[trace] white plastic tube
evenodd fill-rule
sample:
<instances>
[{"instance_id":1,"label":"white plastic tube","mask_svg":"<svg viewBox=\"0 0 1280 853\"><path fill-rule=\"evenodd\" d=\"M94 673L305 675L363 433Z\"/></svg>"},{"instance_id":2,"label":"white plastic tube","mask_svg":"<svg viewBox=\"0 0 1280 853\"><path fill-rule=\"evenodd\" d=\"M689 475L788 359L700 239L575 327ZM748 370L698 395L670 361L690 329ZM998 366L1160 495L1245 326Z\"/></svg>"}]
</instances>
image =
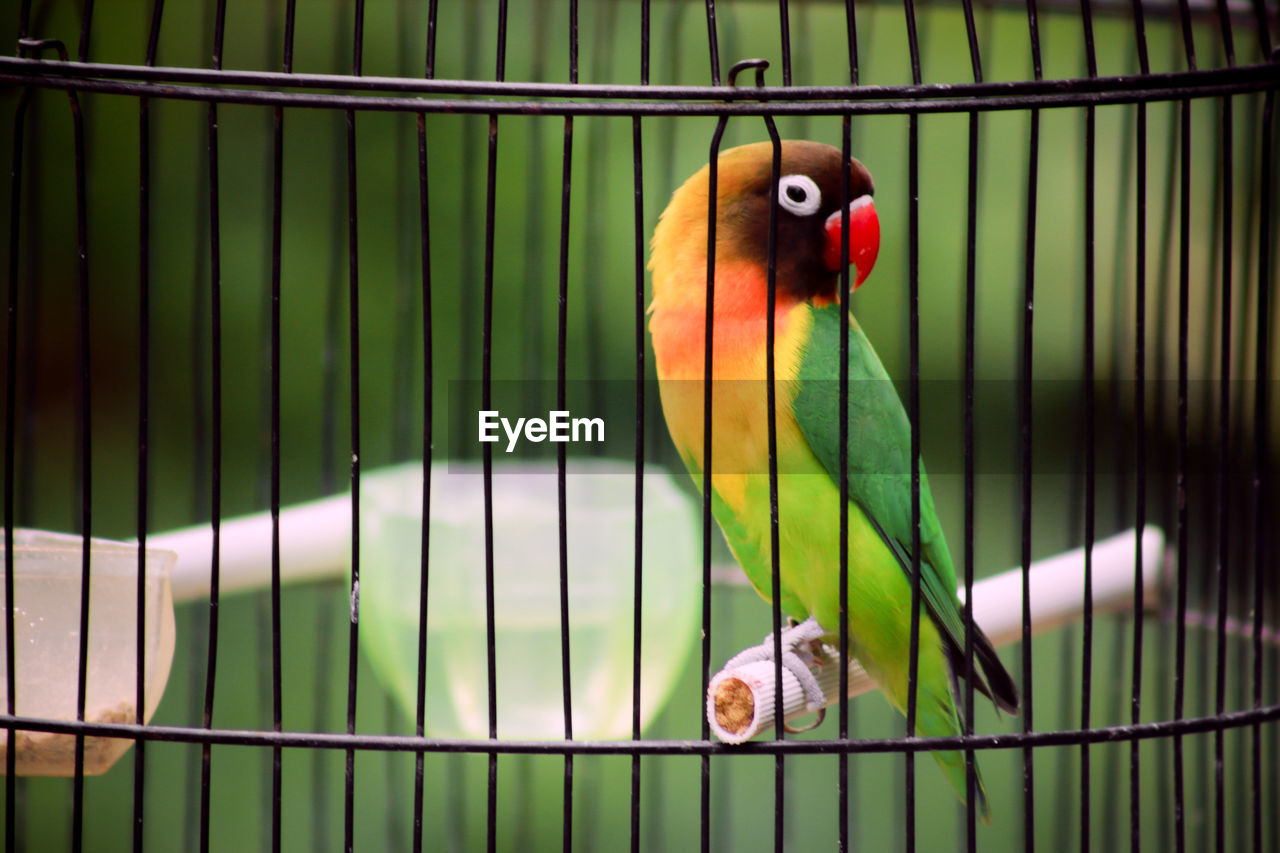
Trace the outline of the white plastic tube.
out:
<instances>
[{"instance_id":1,"label":"white plastic tube","mask_svg":"<svg viewBox=\"0 0 1280 853\"><path fill-rule=\"evenodd\" d=\"M761 661L718 672L709 682L705 708L711 730L721 742L740 744L775 725L775 664L771 661ZM1033 563L1028 576L1032 634L1036 635L1075 622L1083 615L1084 549L1078 549ZM1095 614L1132 609L1136 530L1130 530L1094 544L1092 555L1093 607ZM997 648L1021 640L1022 610L1022 571L1018 567L974 584L974 619ZM1141 541L1144 605L1151 610L1159 607L1165 537L1160 529L1147 526ZM812 668L829 706L839 701L839 651L826 645ZM794 674L783 668L784 719L788 722L806 714L803 692ZM849 661L848 696L854 697L877 687L856 660Z\"/></svg>"},{"instance_id":2,"label":"white plastic tube","mask_svg":"<svg viewBox=\"0 0 1280 853\"><path fill-rule=\"evenodd\" d=\"M350 564L351 500L349 493L288 507L280 511L280 573L282 582L344 576ZM220 526L219 585L220 594L262 587L269 582L272 550L272 520L269 512L251 515L222 521ZM179 557L171 578L174 601L179 602L209 598L213 541L212 527L206 524L148 536L147 547L176 551Z\"/></svg>"}]
</instances>

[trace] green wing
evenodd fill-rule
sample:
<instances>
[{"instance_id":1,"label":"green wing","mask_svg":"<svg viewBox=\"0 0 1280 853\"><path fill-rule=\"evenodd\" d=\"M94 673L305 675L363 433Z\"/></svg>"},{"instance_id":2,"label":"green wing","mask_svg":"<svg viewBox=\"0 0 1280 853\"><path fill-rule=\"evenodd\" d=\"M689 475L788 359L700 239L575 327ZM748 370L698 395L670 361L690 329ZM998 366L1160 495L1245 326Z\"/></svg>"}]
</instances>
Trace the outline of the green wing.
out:
<instances>
[{"instance_id":1,"label":"green wing","mask_svg":"<svg viewBox=\"0 0 1280 853\"><path fill-rule=\"evenodd\" d=\"M910 579L912 562L911 453L910 423L893 384L862 330L851 321L849 343L848 468L848 498L863 509ZM839 398L840 308L833 305L812 310L814 324L799 366L798 386L793 405L796 420L810 447L834 482L839 483ZM933 619L945 635L950 659L962 664L965 632L956 590L954 566L934 506L924 466L920 461L920 488L921 594ZM990 692L980 676L975 678L975 686L992 697L1002 708L1017 708L1017 692L986 638L978 631L974 632L979 658L995 690Z\"/></svg>"},{"instance_id":2,"label":"green wing","mask_svg":"<svg viewBox=\"0 0 1280 853\"><path fill-rule=\"evenodd\" d=\"M909 575L911 566L912 528L910 461L910 424L897 392L869 341L858 326L851 323L849 352L848 465L848 496L866 512ZM809 445L835 483L839 481L839 308L835 305L813 310L814 325L799 367L799 381L794 401L795 417ZM942 628L962 646L963 626L955 596L956 578L945 538L937 517L922 460L920 478L921 592Z\"/></svg>"}]
</instances>

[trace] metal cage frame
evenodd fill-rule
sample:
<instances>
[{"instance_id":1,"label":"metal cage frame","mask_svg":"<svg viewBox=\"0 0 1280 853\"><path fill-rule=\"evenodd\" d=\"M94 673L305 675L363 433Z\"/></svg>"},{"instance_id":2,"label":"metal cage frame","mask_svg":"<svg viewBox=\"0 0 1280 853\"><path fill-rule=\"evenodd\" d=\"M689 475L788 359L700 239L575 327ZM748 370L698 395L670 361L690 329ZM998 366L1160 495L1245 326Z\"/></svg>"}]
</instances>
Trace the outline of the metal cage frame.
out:
<instances>
[{"instance_id":1,"label":"metal cage frame","mask_svg":"<svg viewBox=\"0 0 1280 853\"><path fill-rule=\"evenodd\" d=\"M12 602L24 117L33 89L65 91L73 119L80 296L74 319L87 342L90 317L85 216L85 143L78 99L89 94L137 99L142 158L139 163L141 318L137 540L145 546L148 534L150 102L176 98L206 104L209 168L211 435L210 523L215 538L203 726L83 723L87 656L92 389L88 344L81 345L79 396L80 534L84 537L78 723L15 715L14 608L6 608L8 707L0 717L12 740L16 729L73 734L83 761L84 736L110 736L134 740L134 849L142 849L145 745L160 740L202 746L200 838L207 849L210 819L210 747L237 744L273 752L273 849L281 849L281 754L284 749L342 750L346 756L345 849L352 850L356 751L390 751L417 754L413 850L421 850L424 755L451 751L488 755L488 849L494 849L498 754L549 753L564 755L564 849L572 849L574 759L581 754L631 757L631 850L640 850L640 757L653 755L701 756L701 849L711 850L710 757L732 753L774 756L776 807L774 849L782 849L786 757L806 754L839 754L840 847L849 849L848 756L887 751L906 755L906 850L916 850L914 754L939 748L965 749L970 770L966 849L976 849L973 755L982 750L1021 750L1024 778L1025 846L1034 849L1032 768L1037 748L1078 746L1082 762L1081 826L1089 825L1090 789L1087 768L1092 744L1129 742L1130 827L1133 850L1139 847L1139 745L1148 738L1171 739L1174 751L1174 809L1177 850L1186 846L1182 741L1186 735L1216 732L1217 849L1224 849L1222 735L1231 728L1251 730L1253 849L1263 851L1263 728L1280 724L1280 706L1264 702L1264 587L1272 570L1268 506L1272 470L1268 437L1275 97L1280 88L1280 56L1272 46L1275 10L1221 0L1195 6L1102 0L1004 2L1026 11L1035 78L1021 82L985 82L975 19L975 5L1002 5L962 0L971 63L972 83L923 83L914 2L904 0L913 81L907 85L860 85L855 4L847 2L849 86L793 85L788 0L780 0L781 86L765 85L761 64L740 63L722 79L715 2L705 0L710 86L650 85L651 20L648 0L642 0L638 85L585 84L578 81L578 4L572 0L568 83L506 81L507 0L497 0L498 36L493 81L437 79L437 0L430 0L426 56L421 78L362 76L364 3L354 3L351 74L306 74L293 72L294 0L287 0L280 71L222 68L227 0L217 0L212 67L164 67L156 64L164 0L153 0L145 60L134 66L91 61L94 3L86 2L74 61L63 44L31 30L31 0L21 4L17 55L0 57L0 83L22 88L15 116L8 268L4 491L6 601ZM1022 656L1022 734L921 738L914 736L914 658L906 738L849 739L848 700L839 703L839 733L835 740L786 740L780 722L775 737L735 748L713 741L705 721L700 740L643 740L640 732L640 544L648 400L645 399L645 255L642 122L647 116L713 116L719 120L709 151L714 199L716 153L730 117L763 117L774 143L774 170L781 168L774 116L812 115L843 117L843 152L849 155L851 118L904 113L909 121L908 299L911 306L908 410L912 415L912 459L920 458L918 116L940 112L968 115L964 588L972 592L974 523L975 227L980 116L987 111L1029 111L1032 132L1028 141L1022 376L1032 376L1040 110L1057 107L1083 108L1086 122L1085 375L1092 377L1095 110L1099 105L1136 104L1136 341L1145 342L1147 103L1181 102L1179 296L1176 485L1176 669L1173 718L1141 723L1142 573L1136 575L1131 724L1094 728L1090 720L1092 613L1086 567L1081 716L1078 730L1037 731L1031 655ZM618 116L631 118L634 178L636 465L634 720L631 741L593 742L573 739L569 693L567 562L561 549L562 646L566 738L561 742L514 741L498 738L494 659L491 447L485 446L489 740L425 738L425 655L428 526L424 522L416 736L356 734L357 618L349 626L347 732L291 732L282 725L279 528L272 554L271 625L274 726L270 731L230 730L213 726L213 686L217 660L222 385L218 109L224 103L269 107L273 113L270 509L280 512L280 244L284 116L302 107L346 112L350 324L348 324L353 545L350 594L359 598L360 369L357 116L367 111L406 112L418 115L424 434L420 436L424 465L432 461L431 235L425 115L445 112L488 116L482 326L482 401L489 403L492 363L495 194L500 118L509 115L563 116L557 381L562 403L566 379L567 248L575 117ZM1186 665L1190 100L1262 93L1253 471L1255 514L1252 625L1237 627L1251 638L1251 709L1225 711L1226 536L1219 537L1216 714L1185 715L1182 675ZM1042 79L1038 10L1052 7L1065 14L1078 8L1086 46L1087 75L1071 79ZM1120 15L1132 18L1140 73L1099 77L1093 41L1093 15ZM1182 26L1187 70L1151 73L1144 15L1175 15ZM1132 377L1139 392L1135 496L1139 530L1148 521L1147 466L1150 454L1142 426L1151 404L1141 395L1150 370L1144 343L1138 344ZM1024 395L1021 414L1022 568L1031 566L1031 395ZM1085 383L1085 552L1094 542L1095 461L1094 384ZM1222 32L1226 66L1197 69L1192 15L1216 17ZM710 643L711 498L703 497L703 686L712 672ZM769 363L774 589L778 588L777 495L772 359ZM1232 20L1243 21L1264 61L1238 65ZM83 786L82 764L73 780L73 849L82 849ZM16 850L15 784L5 784L6 850ZM565 452L559 449L560 539L564 542ZM1218 410L1224 430L1230 422L1230 401L1225 381ZM1224 146L1225 192L1232 192L1232 145ZM1225 305L1230 298L1232 251L1224 252ZM756 86L736 86L735 75L754 68ZM1230 244L1232 204L1227 199L1223 238ZM1232 111L1223 112L1222 133L1231 140ZM711 313L707 314L707 374L711 366ZM771 225L769 303L775 294ZM919 606L912 617L912 651L918 642ZM714 290L714 261L707 265L708 302ZM974 700L971 682L963 697L970 721ZM1024 643L1030 638L1030 612L1023 608ZM783 619L774 594L774 636ZM919 498L919 466L913 466L912 491ZM9 780L14 778L15 751L7 752ZM919 500L914 560L919 565ZM847 411L847 374L839 403ZM710 428L703 444L711 468ZM430 505L430 477L424 487L424 508ZM966 644L967 667L973 668L972 644ZM710 424L710 385L703 410ZM1226 509L1214 522L1226 530Z\"/></svg>"}]
</instances>

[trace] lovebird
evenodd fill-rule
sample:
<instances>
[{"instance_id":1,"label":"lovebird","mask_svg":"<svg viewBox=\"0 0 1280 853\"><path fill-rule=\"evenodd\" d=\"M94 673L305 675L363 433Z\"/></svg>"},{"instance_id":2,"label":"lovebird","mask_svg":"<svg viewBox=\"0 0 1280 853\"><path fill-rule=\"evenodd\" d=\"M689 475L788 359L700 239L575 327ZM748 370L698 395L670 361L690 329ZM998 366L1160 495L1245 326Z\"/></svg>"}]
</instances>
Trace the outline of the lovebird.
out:
<instances>
[{"instance_id":1,"label":"lovebird","mask_svg":"<svg viewBox=\"0 0 1280 853\"><path fill-rule=\"evenodd\" d=\"M771 541L766 382L767 266L773 147L767 142L734 147L718 156L713 329L711 481L704 483L704 391L709 168L705 166L677 189L656 226L651 245L652 298L649 323L663 411L674 444L699 490L710 486L712 510L732 552L759 595L771 598ZM880 246L871 175L857 159L843 163L849 174L847 229L842 228L842 153L832 146L808 141L783 141L776 203L775 373L781 611L802 624L783 634L783 641L839 643L839 376L842 243L847 243L855 290L871 272ZM908 698L912 549L910 422L893 385L863 329L849 317L848 483L848 646L895 708L905 714ZM926 737L962 734L957 681L964 671L964 623L952 561L922 463L920 467L920 591L917 733ZM1017 711L1018 690L986 636L974 625L974 686L1007 713ZM965 770L961 751L932 753L964 800ZM987 796L979 775L977 809L989 823ZM760 650L772 659L771 641Z\"/></svg>"}]
</instances>

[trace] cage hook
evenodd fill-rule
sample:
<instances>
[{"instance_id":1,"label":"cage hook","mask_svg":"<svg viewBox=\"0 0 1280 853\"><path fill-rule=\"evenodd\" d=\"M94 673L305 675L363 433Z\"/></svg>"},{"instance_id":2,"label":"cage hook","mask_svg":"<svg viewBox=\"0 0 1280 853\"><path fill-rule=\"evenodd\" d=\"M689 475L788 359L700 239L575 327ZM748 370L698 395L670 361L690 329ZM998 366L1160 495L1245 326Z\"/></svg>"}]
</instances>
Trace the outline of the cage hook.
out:
<instances>
[{"instance_id":1,"label":"cage hook","mask_svg":"<svg viewBox=\"0 0 1280 853\"><path fill-rule=\"evenodd\" d=\"M45 39L19 38L18 43L18 50L19 56L23 56L52 48L56 51L60 60L64 62L69 61L68 51L64 43L57 39Z\"/></svg>"},{"instance_id":2,"label":"cage hook","mask_svg":"<svg viewBox=\"0 0 1280 853\"><path fill-rule=\"evenodd\" d=\"M756 87L765 87L764 72L769 66L769 60L761 58L755 58L741 60L732 66L728 75L729 86L736 86L736 79L739 73L753 67L756 71Z\"/></svg>"}]
</instances>

